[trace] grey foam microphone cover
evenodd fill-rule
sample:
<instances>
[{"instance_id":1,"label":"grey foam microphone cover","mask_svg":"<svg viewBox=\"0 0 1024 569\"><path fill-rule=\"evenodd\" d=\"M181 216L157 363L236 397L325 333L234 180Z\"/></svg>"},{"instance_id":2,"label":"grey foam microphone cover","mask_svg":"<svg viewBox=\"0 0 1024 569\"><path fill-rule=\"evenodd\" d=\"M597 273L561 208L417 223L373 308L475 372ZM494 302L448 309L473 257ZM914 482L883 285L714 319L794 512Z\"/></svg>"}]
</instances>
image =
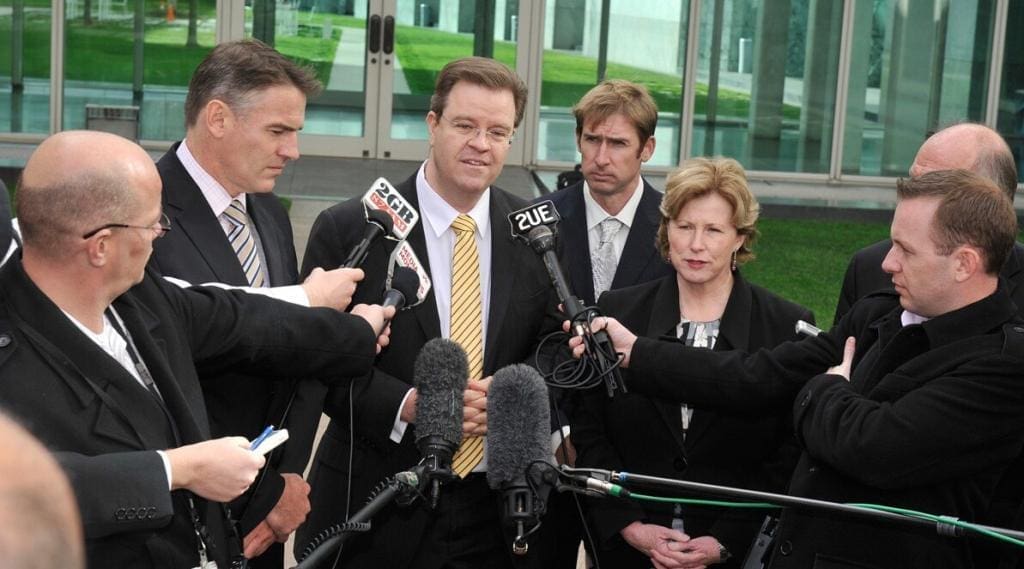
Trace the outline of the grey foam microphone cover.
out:
<instances>
[{"instance_id":1,"label":"grey foam microphone cover","mask_svg":"<svg viewBox=\"0 0 1024 569\"><path fill-rule=\"evenodd\" d=\"M488 482L491 488L498 489L505 482L524 481L527 468L534 461L551 461L550 413L547 387L538 371L526 364L514 364L502 368L495 373L489 390L487 402L488 439Z\"/></svg>"},{"instance_id":2,"label":"grey foam microphone cover","mask_svg":"<svg viewBox=\"0 0 1024 569\"><path fill-rule=\"evenodd\" d=\"M465 389L468 375L468 364L466 354L459 344L448 339L436 338L426 343L420 351L414 363L414 385L417 389L416 418L416 436L418 441L427 437L439 437L448 443L458 446L462 439L463 405L463 393Z\"/></svg>"}]
</instances>

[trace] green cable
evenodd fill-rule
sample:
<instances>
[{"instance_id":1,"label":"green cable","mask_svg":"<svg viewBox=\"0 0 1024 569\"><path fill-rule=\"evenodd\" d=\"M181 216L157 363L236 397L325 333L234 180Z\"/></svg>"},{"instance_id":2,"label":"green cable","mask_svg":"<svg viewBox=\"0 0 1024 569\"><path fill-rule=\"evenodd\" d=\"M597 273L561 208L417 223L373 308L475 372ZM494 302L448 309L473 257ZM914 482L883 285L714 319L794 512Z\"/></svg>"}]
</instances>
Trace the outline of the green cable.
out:
<instances>
[{"instance_id":1,"label":"green cable","mask_svg":"<svg viewBox=\"0 0 1024 569\"><path fill-rule=\"evenodd\" d=\"M978 526L972 523L945 516L940 516L908 509L884 505L864 503L849 503L848 505L867 509L894 513L958 527L991 537L1019 547L1024 547L1024 541ZM777 509L782 507L777 505L763 502L752 502L748 503L682 498L675 498L642 494L626 491L620 486L612 483L611 493L616 496L629 497L641 500L664 503L675 503L732 508Z\"/></svg>"},{"instance_id":2,"label":"green cable","mask_svg":"<svg viewBox=\"0 0 1024 569\"><path fill-rule=\"evenodd\" d=\"M673 498L647 495L631 492L630 496L638 499L656 502L692 504L697 505L739 508L773 509L777 509L780 507L773 504L760 502L742 503L710 500L681 498Z\"/></svg>"},{"instance_id":3,"label":"green cable","mask_svg":"<svg viewBox=\"0 0 1024 569\"><path fill-rule=\"evenodd\" d=\"M851 505L880 511L884 511L951 525L966 529L1001 540L1020 547L1024 547L1024 541L990 530L976 526L975 524L946 516L939 516L923 512L901 508L876 504L860 503L849 504Z\"/></svg>"}]
</instances>

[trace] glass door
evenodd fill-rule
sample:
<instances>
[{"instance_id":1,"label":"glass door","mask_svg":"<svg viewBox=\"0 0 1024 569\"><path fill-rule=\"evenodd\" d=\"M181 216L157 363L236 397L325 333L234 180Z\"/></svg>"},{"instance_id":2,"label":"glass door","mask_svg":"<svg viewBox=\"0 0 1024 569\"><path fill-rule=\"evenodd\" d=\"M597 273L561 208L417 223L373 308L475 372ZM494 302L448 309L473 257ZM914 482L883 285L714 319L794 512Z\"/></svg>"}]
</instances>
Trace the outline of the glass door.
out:
<instances>
[{"instance_id":1,"label":"glass door","mask_svg":"<svg viewBox=\"0 0 1024 569\"><path fill-rule=\"evenodd\" d=\"M451 60L472 55L494 57L515 69L517 43L519 0L254 0L246 7L245 34L271 44L287 56L314 69L326 89L318 98L309 101L300 149L305 154L412 160L424 159L427 153L427 133L425 118L438 71Z\"/></svg>"}]
</instances>

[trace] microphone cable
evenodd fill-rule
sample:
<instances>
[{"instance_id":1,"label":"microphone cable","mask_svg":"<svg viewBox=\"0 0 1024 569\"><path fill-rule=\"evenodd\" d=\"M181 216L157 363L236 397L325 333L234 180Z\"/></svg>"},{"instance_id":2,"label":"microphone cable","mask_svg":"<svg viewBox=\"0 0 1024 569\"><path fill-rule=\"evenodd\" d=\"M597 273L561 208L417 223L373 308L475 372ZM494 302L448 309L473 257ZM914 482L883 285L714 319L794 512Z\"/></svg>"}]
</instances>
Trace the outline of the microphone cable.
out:
<instances>
[{"instance_id":1,"label":"microphone cable","mask_svg":"<svg viewBox=\"0 0 1024 569\"><path fill-rule=\"evenodd\" d=\"M910 519L921 520L934 523L938 534L949 537L960 537L966 530L1019 547L1024 548L1024 540L1007 535L995 529L959 519L949 515L938 515L900 507L870 503L845 503L841 505L867 510L892 514ZM765 502L741 502L692 498L684 498L643 494L630 491L618 484L608 483L609 488L608 495L620 498L651 502L748 509L781 509L786 506Z\"/></svg>"},{"instance_id":2,"label":"microphone cable","mask_svg":"<svg viewBox=\"0 0 1024 569\"><path fill-rule=\"evenodd\" d=\"M624 355L612 351L611 343L603 344L597 341L590 331L593 319L601 315L597 306L587 306L570 321L570 330L579 330L584 331L582 336L585 347L585 355L577 360L570 354L566 355L563 348L570 338L576 334L557 331L549 333L540 340L534 354L534 367L540 371L546 384L551 387L574 390L585 390L607 385L607 380L621 365ZM550 365L544 365L544 359L550 353ZM613 362L610 366L603 366L602 361Z\"/></svg>"}]
</instances>

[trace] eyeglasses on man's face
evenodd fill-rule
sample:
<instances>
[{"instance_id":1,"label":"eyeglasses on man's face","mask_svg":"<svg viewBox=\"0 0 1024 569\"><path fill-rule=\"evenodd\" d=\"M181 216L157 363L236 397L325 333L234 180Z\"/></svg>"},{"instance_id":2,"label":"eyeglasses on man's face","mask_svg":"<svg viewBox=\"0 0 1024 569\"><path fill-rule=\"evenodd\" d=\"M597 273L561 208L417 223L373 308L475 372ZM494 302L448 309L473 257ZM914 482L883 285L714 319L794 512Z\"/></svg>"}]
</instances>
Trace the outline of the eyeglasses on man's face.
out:
<instances>
[{"instance_id":1,"label":"eyeglasses on man's face","mask_svg":"<svg viewBox=\"0 0 1024 569\"><path fill-rule=\"evenodd\" d=\"M168 216L162 213L160 217L159 221L149 226L139 226L127 224L115 223L106 224L91 231L81 236L84 239L88 239L105 229L121 229L128 228L146 230L155 232L155 238L159 238L171 230L171 225Z\"/></svg>"},{"instance_id":2,"label":"eyeglasses on man's face","mask_svg":"<svg viewBox=\"0 0 1024 569\"><path fill-rule=\"evenodd\" d=\"M494 144L501 144L510 145L515 132L498 126L487 129L482 129L467 121L459 119L454 121L441 114L441 118L447 122L455 133L467 139L475 139L483 132L487 140Z\"/></svg>"}]
</instances>

